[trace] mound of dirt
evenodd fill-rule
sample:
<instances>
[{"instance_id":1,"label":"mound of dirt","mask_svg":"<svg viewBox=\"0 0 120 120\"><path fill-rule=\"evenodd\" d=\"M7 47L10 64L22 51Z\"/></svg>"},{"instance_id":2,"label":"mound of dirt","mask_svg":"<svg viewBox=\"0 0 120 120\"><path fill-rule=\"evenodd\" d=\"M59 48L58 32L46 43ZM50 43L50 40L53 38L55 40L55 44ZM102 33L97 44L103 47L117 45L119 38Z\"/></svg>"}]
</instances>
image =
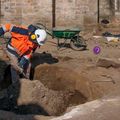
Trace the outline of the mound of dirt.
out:
<instances>
[{"instance_id":1,"label":"mound of dirt","mask_svg":"<svg viewBox=\"0 0 120 120\"><path fill-rule=\"evenodd\" d=\"M111 67L118 68L120 67L120 60L107 58L100 58L99 60L98 58L97 65L98 66L107 68Z\"/></svg>"},{"instance_id":2,"label":"mound of dirt","mask_svg":"<svg viewBox=\"0 0 120 120\"><path fill-rule=\"evenodd\" d=\"M38 81L37 80L33 81L22 80L21 82L21 86L20 93L18 100L18 105L20 106L22 105L24 107L23 105L28 106L28 109L25 109L24 113L25 112L30 113L34 113L48 115L59 115L65 111L69 101L70 95L71 97L73 93L71 93L68 91L57 91L46 88L43 84ZM30 105L31 107L31 108L29 107ZM23 109L22 110L23 112Z\"/></svg>"},{"instance_id":3,"label":"mound of dirt","mask_svg":"<svg viewBox=\"0 0 120 120\"><path fill-rule=\"evenodd\" d=\"M0 95L4 94L3 97L0 98L0 103L3 103L1 104L0 105L0 109L3 110L11 111L17 114L25 115L29 114L33 114L49 116L49 115L52 116L60 115L65 112L65 111L70 104L73 105L73 103L78 104L85 103L87 100L87 98L79 92L74 90L70 91L71 90L53 90L46 87L39 81L37 80L32 81L25 79L23 79L18 82L20 83L15 83L14 85L10 85L8 88L3 91L1 91Z\"/></svg>"}]
</instances>

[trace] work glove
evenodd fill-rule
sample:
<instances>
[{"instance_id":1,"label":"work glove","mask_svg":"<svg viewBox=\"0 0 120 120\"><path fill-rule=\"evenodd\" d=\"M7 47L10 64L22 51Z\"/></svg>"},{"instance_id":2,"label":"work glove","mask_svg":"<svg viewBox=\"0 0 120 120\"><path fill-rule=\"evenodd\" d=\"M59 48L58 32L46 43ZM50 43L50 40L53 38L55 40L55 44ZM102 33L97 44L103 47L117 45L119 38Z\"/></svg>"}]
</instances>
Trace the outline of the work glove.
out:
<instances>
[{"instance_id":1,"label":"work glove","mask_svg":"<svg viewBox=\"0 0 120 120\"><path fill-rule=\"evenodd\" d=\"M19 66L23 69L25 69L29 64L29 60L24 57L23 56L19 62Z\"/></svg>"}]
</instances>

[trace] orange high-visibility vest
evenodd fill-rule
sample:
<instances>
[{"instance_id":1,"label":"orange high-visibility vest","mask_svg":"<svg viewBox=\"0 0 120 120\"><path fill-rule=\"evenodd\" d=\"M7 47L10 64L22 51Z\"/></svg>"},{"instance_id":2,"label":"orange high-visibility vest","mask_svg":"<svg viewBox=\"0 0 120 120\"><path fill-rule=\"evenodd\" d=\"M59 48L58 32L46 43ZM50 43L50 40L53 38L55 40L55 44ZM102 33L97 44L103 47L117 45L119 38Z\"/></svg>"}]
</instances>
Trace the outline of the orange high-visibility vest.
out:
<instances>
[{"instance_id":1,"label":"orange high-visibility vest","mask_svg":"<svg viewBox=\"0 0 120 120\"><path fill-rule=\"evenodd\" d=\"M20 56L27 55L28 59L31 55L33 50L34 49L38 47L37 44L36 44L29 40L29 33L27 28L22 28L24 27L15 26L10 24L6 24L4 25L3 25L1 29L3 29L3 33L8 32L10 32L12 36L10 43L10 45L14 48L15 48L16 51Z\"/></svg>"}]
</instances>

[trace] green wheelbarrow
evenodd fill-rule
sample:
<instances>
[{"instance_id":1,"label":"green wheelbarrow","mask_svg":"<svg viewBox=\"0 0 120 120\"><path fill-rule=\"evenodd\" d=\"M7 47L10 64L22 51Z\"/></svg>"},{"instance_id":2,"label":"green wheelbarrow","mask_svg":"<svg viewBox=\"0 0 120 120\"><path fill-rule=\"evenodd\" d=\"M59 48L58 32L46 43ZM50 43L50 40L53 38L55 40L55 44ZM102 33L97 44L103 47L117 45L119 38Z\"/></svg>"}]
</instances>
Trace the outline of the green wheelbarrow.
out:
<instances>
[{"instance_id":1,"label":"green wheelbarrow","mask_svg":"<svg viewBox=\"0 0 120 120\"><path fill-rule=\"evenodd\" d=\"M72 49L75 50L79 51L81 50L85 50L87 46L87 45L84 38L83 37L79 35L80 31L81 31L80 28L68 28L70 29L66 28L53 28L52 30L48 30L45 26L40 23L37 23L36 27L37 27L41 29L45 29L47 33L51 36L53 37L51 38L56 38L57 40L57 48L60 49L60 48L65 46L69 39L69 44ZM60 40L63 39L64 41ZM62 43L60 42L62 41Z\"/></svg>"}]
</instances>

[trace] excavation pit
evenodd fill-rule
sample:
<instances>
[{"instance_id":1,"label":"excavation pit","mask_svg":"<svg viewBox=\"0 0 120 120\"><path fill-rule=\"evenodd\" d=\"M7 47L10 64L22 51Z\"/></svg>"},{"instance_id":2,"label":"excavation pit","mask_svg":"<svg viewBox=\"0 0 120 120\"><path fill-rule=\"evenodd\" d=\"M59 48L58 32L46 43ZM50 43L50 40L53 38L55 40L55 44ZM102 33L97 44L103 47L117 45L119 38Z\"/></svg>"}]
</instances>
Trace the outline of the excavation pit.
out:
<instances>
[{"instance_id":1,"label":"excavation pit","mask_svg":"<svg viewBox=\"0 0 120 120\"><path fill-rule=\"evenodd\" d=\"M79 71L75 71L72 69L67 68L58 63L56 64L41 64L37 66L37 65L33 63L32 74L33 80L21 80L16 84L12 86L10 85L7 89L7 97L0 99L0 103L4 103L0 105L0 110L4 110L11 111L17 114L23 115L34 114L49 116L59 116L65 113L68 107L70 107L82 104L99 98L102 97L101 93L98 86L93 83L87 78L86 77L79 74ZM51 60L49 59L44 56L46 60L47 61ZM39 59L37 59L38 61L39 63ZM56 63L56 58L55 61Z\"/></svg>"},{"instance_id":2,"label":"excavation pit","mask_svg":"<svg viewBox=\"0 0 120 120\"><path fill-rule=\"evenodd\" d=\"M62 65L55 64L53 65L40 65L35 68L34 73L34 80L39 80L48 90L48 95L47 93L45 97L48 97L45 99L48 99L48 102L52 102L51 103L44 105L44 109L46 110L49 115L53 115L56 116L60 115L64 113L68 107L70 107L85 103L96 99L101 97L101 94L99 90L98 86L97 86L89 81L88 79L80 75L79 74L79 73L67 68L60 66ZM44 102L44 97L43 99L43 104ZM52 97L54 98L49 98ZM54 95L51 95L52 94Z\"/></svg>"}]
</instances>

